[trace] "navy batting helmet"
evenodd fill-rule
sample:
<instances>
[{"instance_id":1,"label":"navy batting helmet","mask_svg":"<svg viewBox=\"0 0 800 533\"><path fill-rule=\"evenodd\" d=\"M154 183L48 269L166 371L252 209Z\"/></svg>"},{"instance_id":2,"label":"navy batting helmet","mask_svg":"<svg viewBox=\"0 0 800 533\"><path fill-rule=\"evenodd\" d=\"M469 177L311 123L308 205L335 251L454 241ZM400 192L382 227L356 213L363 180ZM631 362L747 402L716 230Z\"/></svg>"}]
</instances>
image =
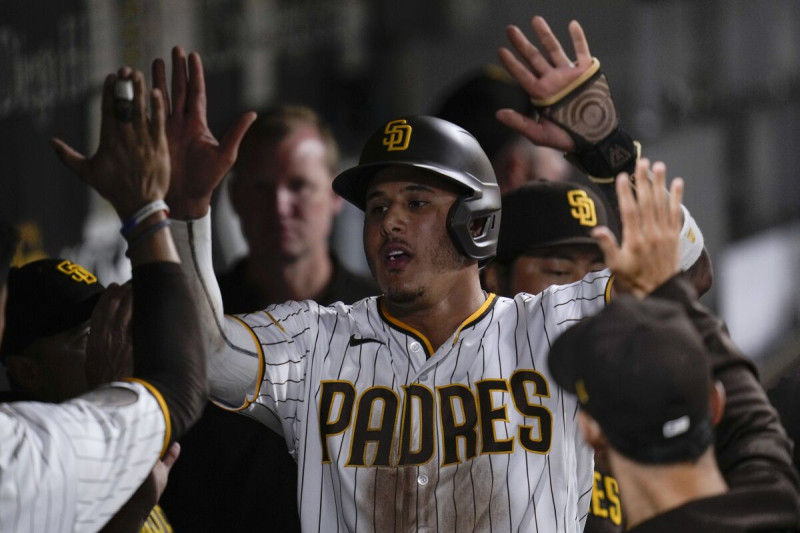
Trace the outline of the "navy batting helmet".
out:
<instances>
[{"instance_id":1,"label":"navy batting helmet","mask_svg":"<svg viewBox=\"0 0 800 533\"><path fill-rule=\"evenodd\" d=\"M365 208L367 190L371 177L381 169L393 166L408 166L431 171L460 186L465 192L453 205L448 215L447 230L456 247L464 254L479 261L481 267L495 256L500 226L501 196L493 169L487 156L475 138L463 128L444 120L428 116L412 116L389 121L379 128L368 140L362 152L358 165L339 174L333 182L335 192L361 209ZM473 227L480 227L481 231L475 232Z\"/></svg>"}]
</instances>

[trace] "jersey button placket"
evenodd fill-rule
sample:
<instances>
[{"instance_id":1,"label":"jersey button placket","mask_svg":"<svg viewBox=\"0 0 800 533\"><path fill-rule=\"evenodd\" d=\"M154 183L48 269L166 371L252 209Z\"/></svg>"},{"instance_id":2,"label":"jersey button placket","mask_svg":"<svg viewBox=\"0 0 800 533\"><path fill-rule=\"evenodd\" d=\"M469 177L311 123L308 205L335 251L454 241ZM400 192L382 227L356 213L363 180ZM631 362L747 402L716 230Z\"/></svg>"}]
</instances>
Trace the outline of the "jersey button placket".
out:
<instances>
[{"instance_id":1,"label":"jersey button placket","mask_svg":"<svg viewBox=\"0 0 800 533\"><path fill-rule=\"evenodd\" d=\"M424 365L428 358L427 358L425 350L421 343L414 339L410 339L406 346L408 355L410 359L414 361L416 365Z\"/></svg>"},{"instance_id":2,"label":"jersey button placket","mask_svg":"<svg viewBox=\"0 0 800 533\"><path fill-rule=\"evenodd\" d=\"M417 510L417 533L421 532L436 531L435 527L430 526L436 523L436 514L435 507L427 504L433 501L435 488L433 481L435 478L431 470L430 462L429 464L418 466L416 481L418 489L417 494L418 501L421 506Z\"/></svg>"}]
</instances>

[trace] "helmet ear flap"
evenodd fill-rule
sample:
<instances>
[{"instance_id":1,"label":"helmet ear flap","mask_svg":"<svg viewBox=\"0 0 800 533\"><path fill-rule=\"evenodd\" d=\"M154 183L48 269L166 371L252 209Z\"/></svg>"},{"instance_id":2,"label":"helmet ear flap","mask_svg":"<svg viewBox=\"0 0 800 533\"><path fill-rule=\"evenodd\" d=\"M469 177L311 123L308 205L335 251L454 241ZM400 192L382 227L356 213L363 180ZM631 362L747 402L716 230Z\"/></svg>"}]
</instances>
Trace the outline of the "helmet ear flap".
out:
<instances>
[{"instance_id":1,"label":"helmet ear flap","mask_svg":"<svg viewBox=\"0 0 800 533\"><path fill-rule=\"evenodd\" d=\"M366 193L370 176L384 168L394 166L405 166L429 171L439 175L465 191L465 196L458 198L448 213L447 231L458 252L477 260L482 267L495 255L500 225L501 195L491 163L475 137L459 126L438 118L426 116L412 116L390 121L374 132L365 145L357 166L344 171L335 178L332 188L341 196L363 210L366 202ZM473 231L480 225L481 231Z\"/></svg>"},{"instance_id":2,"label":"helmet ear flap","mask_svg":"<svg viewBox=\"0 0 800 533\"><path fill-rule=\"evenodd\" d=\"M476 197L465 195L458 198L449 209L447 220L447 231L458 251L470 258L478 259L480 269L485 265L495 256L500 224L500 210L487 204L486 198L481 196ZM475 233L476 222L480 224L480 231Z\"/></svg>"}]
</instances>

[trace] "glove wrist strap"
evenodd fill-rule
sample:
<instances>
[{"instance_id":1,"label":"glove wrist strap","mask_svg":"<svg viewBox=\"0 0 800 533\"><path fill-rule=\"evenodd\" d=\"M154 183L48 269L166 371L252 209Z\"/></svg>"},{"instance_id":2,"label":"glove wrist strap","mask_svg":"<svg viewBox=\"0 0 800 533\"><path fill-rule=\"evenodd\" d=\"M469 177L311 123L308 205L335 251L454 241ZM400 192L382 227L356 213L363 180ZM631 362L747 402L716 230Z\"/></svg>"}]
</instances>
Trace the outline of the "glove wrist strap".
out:
<instances>
[{"instance_id":1,"label":"glove wrist strap","mask_svg":"<svg viewBox=\"0 0 800 533\"><path fill-rule=\"evenodd\" d=\"M567 159L594 180L612 179L621 172L633 173L640 151L640 146L624 131L620 129L617 111L606 76L600 69L600 62L594 57L591 66L576 80L557 94L545 100L531 100L539 114L563 128L572 138L576 147L574 152L566 154Z\"/></svg>"}]
</instances>

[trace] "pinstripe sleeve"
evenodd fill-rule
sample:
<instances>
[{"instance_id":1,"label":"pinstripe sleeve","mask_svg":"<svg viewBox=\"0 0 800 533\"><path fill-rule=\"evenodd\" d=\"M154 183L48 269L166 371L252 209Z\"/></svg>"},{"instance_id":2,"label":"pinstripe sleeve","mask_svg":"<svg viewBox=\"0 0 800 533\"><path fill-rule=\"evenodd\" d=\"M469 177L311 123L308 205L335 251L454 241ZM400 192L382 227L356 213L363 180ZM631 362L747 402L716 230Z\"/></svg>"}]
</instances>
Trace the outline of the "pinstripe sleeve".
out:
<instances>
[{"instance_id":1,"label":"pinstripe sleeve","mask_svg":"<svg viewBox=\"0 0 800 533\"><path fill-rule=\"evenodd\" d=\"M97 531L128 500L152 469L163 447L167 426L168 415L156 397L143 384L117 382L62 404L49 404L26 402L0 405L0 509L0 531Z\"/></svg>"},{"instance_id":2,"label":"pinstripe sleeve","mask_svg":"<svg viewBox=\"0 0 800 533\"><path fill-rule=\"evenodd\" d=\"M259 373L259 385L244 412L287 438L290 452L294 449L293 440L297 433L301 418L298 413L306 395L306 377L309 359L320 330L320 306L313 301L295 302L290 301L283 304L273 305L261 311L236 317L250 332L259 352L259 357L262 363Z\"/></svg>"},{"instance_id":3,"label":"pinstripe sleeve","mask_svg":"<svg viewBox=\"0 0 800 533\"><path fill-rule=\"evenodd\" d=\"M234 410L244 409L254 400L260 381L259 377L262 364L258 342L241 320L224 315L220 290L212 270L210 209L208 214L200 219L188 221L173 220L171 226L173 237L181 259L181 265L187 276L191 290L196 301L205 343L208 350L208 376L211 398L223 408Z\"/></svg>"}]
</instances>

